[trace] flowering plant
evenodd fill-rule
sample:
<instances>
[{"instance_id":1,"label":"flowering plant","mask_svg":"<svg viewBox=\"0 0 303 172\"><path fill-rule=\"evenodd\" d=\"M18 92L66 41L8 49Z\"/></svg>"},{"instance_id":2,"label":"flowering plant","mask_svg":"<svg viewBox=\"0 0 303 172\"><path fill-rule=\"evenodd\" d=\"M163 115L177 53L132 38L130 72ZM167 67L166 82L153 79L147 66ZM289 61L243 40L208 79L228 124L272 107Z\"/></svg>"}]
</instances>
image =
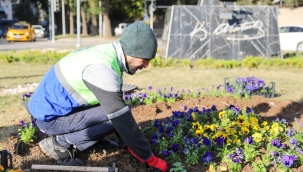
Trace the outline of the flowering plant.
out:
<instances>
[{"instance_id":1,"label":"flowering plant","mask_svg":"<svg viewBox=\"0 0 303 172\"><path fill-rule=\"evenodd\" d=\"M144 97L141 96L141 92L140 94L136 93L130 95L128 94L124 95L124 99L126 104L131 105L139 105L144 101Z\"/></svg>"},{"instance_id":2,"label":"flowering plant","mask_svg":"<svg viewBox=\"0 0 303 172\"><path fill-rule=\"evenodd\" d=\"M39 129L36 124L34 120L30 121L32 122L25 123L23 119L21 122L20 120L20 123L22 127L21 129L18 129L19 133L18 131L17 138L19 138L21 142L28 143L33 142L33 139L37 133L39 133L40 130Z\"/></svg>"},{"instance_id":3,"label":"flowering plant","mask_svg":"<svg viewBox=\"0 0 303 172\"><path fill-rule=\"evenodd\" d=\"M225 78L224 81L225 85L225 89L228 93L232 93L233 94L235 98L240 98L244 97L244 99L250 99L250 96L255 95L261 95L268 98L273 97L274 91L274 84L275 83L271 82L271 86L266 86L264 80L260 79L262 78L250 77L245 78L237 77L234 82L230 82L228 78Z\"/></svg>"},{"instance_id":4,"label":"flowering plant","mask_svg":"<svg viewBox=\"0 0 303 172\"><path fill-rule=\"evenodd\" d=\"M25 123L25 122L23 119L20 123L22 127L23 128L18 129L18 134L16 135L19 140L16 146L16 154L18 154L18 148L21 142L22 143L29 143L34 141L33 139L35 138L37 133L39 133L40 136L42 133L38 127L37 126L34 120L30 121L32 122Z\"/></svg>"},{"instance_id":5,"label":"flowering plant","mask_svg":"<svg viewBox=\"0 0 303 172\"><path fill-rule=\"evenodd\" d=\"M30 92L28 93L24 93L22 96L21 100L25 102L28 102L33 93L34 92Z\"/></svg>"}]
</instances>

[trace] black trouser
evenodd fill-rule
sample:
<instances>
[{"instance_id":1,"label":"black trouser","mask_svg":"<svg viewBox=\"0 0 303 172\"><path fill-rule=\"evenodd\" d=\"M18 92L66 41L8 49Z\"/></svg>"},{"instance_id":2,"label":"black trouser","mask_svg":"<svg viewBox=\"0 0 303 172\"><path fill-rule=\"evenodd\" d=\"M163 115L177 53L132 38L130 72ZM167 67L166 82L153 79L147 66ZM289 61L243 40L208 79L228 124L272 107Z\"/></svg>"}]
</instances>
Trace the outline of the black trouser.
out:
<instances>
[{"instance_id":1,"label":"black trouser","mask_svg":"<svg viewBox=\"0 0 303 172\"><path fill-rule=\"evenodd\" d=\"M36 120L37 125L43 133L55 135L61 139L58 140L66 140L66 142L77 147L81 151L85 150L96 143L101 139L110 134L115 132L115 129L111 122L108 118L105 112L101 106L93 106L95 107L84 108L80 108L66 116L62 117L58 117L55 119L48 122Z\"/></svg>"}]
</instances>

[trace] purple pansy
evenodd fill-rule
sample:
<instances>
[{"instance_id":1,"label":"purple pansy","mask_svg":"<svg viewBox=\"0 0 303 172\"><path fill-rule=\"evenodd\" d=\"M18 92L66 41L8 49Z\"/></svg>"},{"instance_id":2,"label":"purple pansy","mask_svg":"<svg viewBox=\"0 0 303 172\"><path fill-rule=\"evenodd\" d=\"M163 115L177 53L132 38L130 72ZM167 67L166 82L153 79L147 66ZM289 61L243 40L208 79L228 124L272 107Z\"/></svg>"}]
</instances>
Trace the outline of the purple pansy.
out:
<instances>
[{"instance_id":1,"label":"purple pansy","mask_svg":"<svg viewBox=\"0 0 303 172\"><path fill-rule=\"evenodd\" d=\"M173 144L173 147L172 145L171 149L173 152L177 152L178 150L179 145L177 144Z\"/></svg>"},{"instance_id":2,"label":"purple pansy","mask_svg":"<svg viewBox=\"0 0 303 172\"><path fill-rule=\"evenodd\" d=\"M211 144L211 142L208 138L204 137L203 138L203 142L206 146L210 146Z\"/></svg>"},{"instance_id":3,"label":"purple pansy","mask_svg":"<svg viewBox=\"0 0 303 172\"><path fill-rule=\"evenodd\" d=\"M211 161L212 159L212 154L210 152L206 152L202 157L202 160L207 163Z\"/></svg>"},{"instance_id":4,"label":"purple pansy","mask_svg":"<svg viewBox=\"0 0 303 172\"><path fill-rule=\"evenodd\" d=\"M291 167L293 164L295 160L295 157L294 156L284 155L282 158L282 162L285 167Z\"/></svg>"},{"instance_id":5,"label":"purple pansy","mask_svg":"<svg viewBox=\"0 0 303 172\"><path fill-rule=\"evenodd\" d=\"M244 139L244 143L248 144L252 144L250 145L254 144L254 140L253 140L252 136L250 136Z\"/></svg>"},{"instance_id":6,"label":"purple pansy","mask_svg":"<svg viewBox=\"0 0 303 172\"><path fill-rule=\"evenodd\" d=\"M281 145L281 144L278 139L274 139L273 141L272 139L272 145L279 148Z\"/></svg>"}]
</instances>

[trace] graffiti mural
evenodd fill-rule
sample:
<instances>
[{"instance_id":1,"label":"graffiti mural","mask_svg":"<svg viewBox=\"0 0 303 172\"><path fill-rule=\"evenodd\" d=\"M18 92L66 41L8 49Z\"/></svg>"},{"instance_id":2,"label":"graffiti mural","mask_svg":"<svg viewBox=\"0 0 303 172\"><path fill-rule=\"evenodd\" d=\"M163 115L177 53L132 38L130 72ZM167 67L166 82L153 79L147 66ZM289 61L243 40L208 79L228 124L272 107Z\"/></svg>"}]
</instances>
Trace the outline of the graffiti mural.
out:
<instances>
[{"instance_id":1,"label":"graffiti mural","mask_svg":"<svg viewBox=\"0 0 303 172\"><path fill-rule=\"evenodd\" d=\"M221 59L232 60L230 59L240 60L251 55L265 57L280 56L280 50L279 33L277 19L277 8L273 6L228 6L209 5L205 6L173 6L167 9L162 40L165 46L164 55L166 57L181 58L188 58L193 60L202 58L211 57L217 59Z\"/></svg>"}]
</instances>

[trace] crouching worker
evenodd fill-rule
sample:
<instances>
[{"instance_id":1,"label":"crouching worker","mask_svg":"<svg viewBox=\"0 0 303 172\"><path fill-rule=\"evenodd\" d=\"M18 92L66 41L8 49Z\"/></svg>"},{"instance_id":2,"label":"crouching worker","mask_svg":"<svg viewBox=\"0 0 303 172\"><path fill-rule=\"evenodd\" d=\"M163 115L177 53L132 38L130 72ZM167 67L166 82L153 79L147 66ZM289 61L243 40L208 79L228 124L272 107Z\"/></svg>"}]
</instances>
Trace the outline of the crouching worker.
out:
<instances>
[{"instance_id":1,"label":"crouching worker","mask_svg":"<svg viewBox=\"0 0 303 172\"><path fill-rule=\"evenodd\" d=\"M74 51L64 57L51 68L42 79L30 100L27 107L28 111L32 115L41 131L52 136L41 141L39 144L43 152L55 159L64 159L70 157L70 151L75 148L81 151L83 151L92 146L98 146L99 149L108 152L112 152L117 150L117 143L105 139L104 137L115 132L120 136L130 153L141 162L161 171L167 171L167 163L163 160L155 156L151 151L150 145L139 128L133 117L130 107L126 105L123 99L123 93L121 90L123 83L122 78L123 72L133 75L136 71L148 67L149 61L155 57L158 44L155 35L148 25L144 22L134 22L126 28L119 41L107 44L103 44L85 48Z\"/></svg>"}]
</instances>

